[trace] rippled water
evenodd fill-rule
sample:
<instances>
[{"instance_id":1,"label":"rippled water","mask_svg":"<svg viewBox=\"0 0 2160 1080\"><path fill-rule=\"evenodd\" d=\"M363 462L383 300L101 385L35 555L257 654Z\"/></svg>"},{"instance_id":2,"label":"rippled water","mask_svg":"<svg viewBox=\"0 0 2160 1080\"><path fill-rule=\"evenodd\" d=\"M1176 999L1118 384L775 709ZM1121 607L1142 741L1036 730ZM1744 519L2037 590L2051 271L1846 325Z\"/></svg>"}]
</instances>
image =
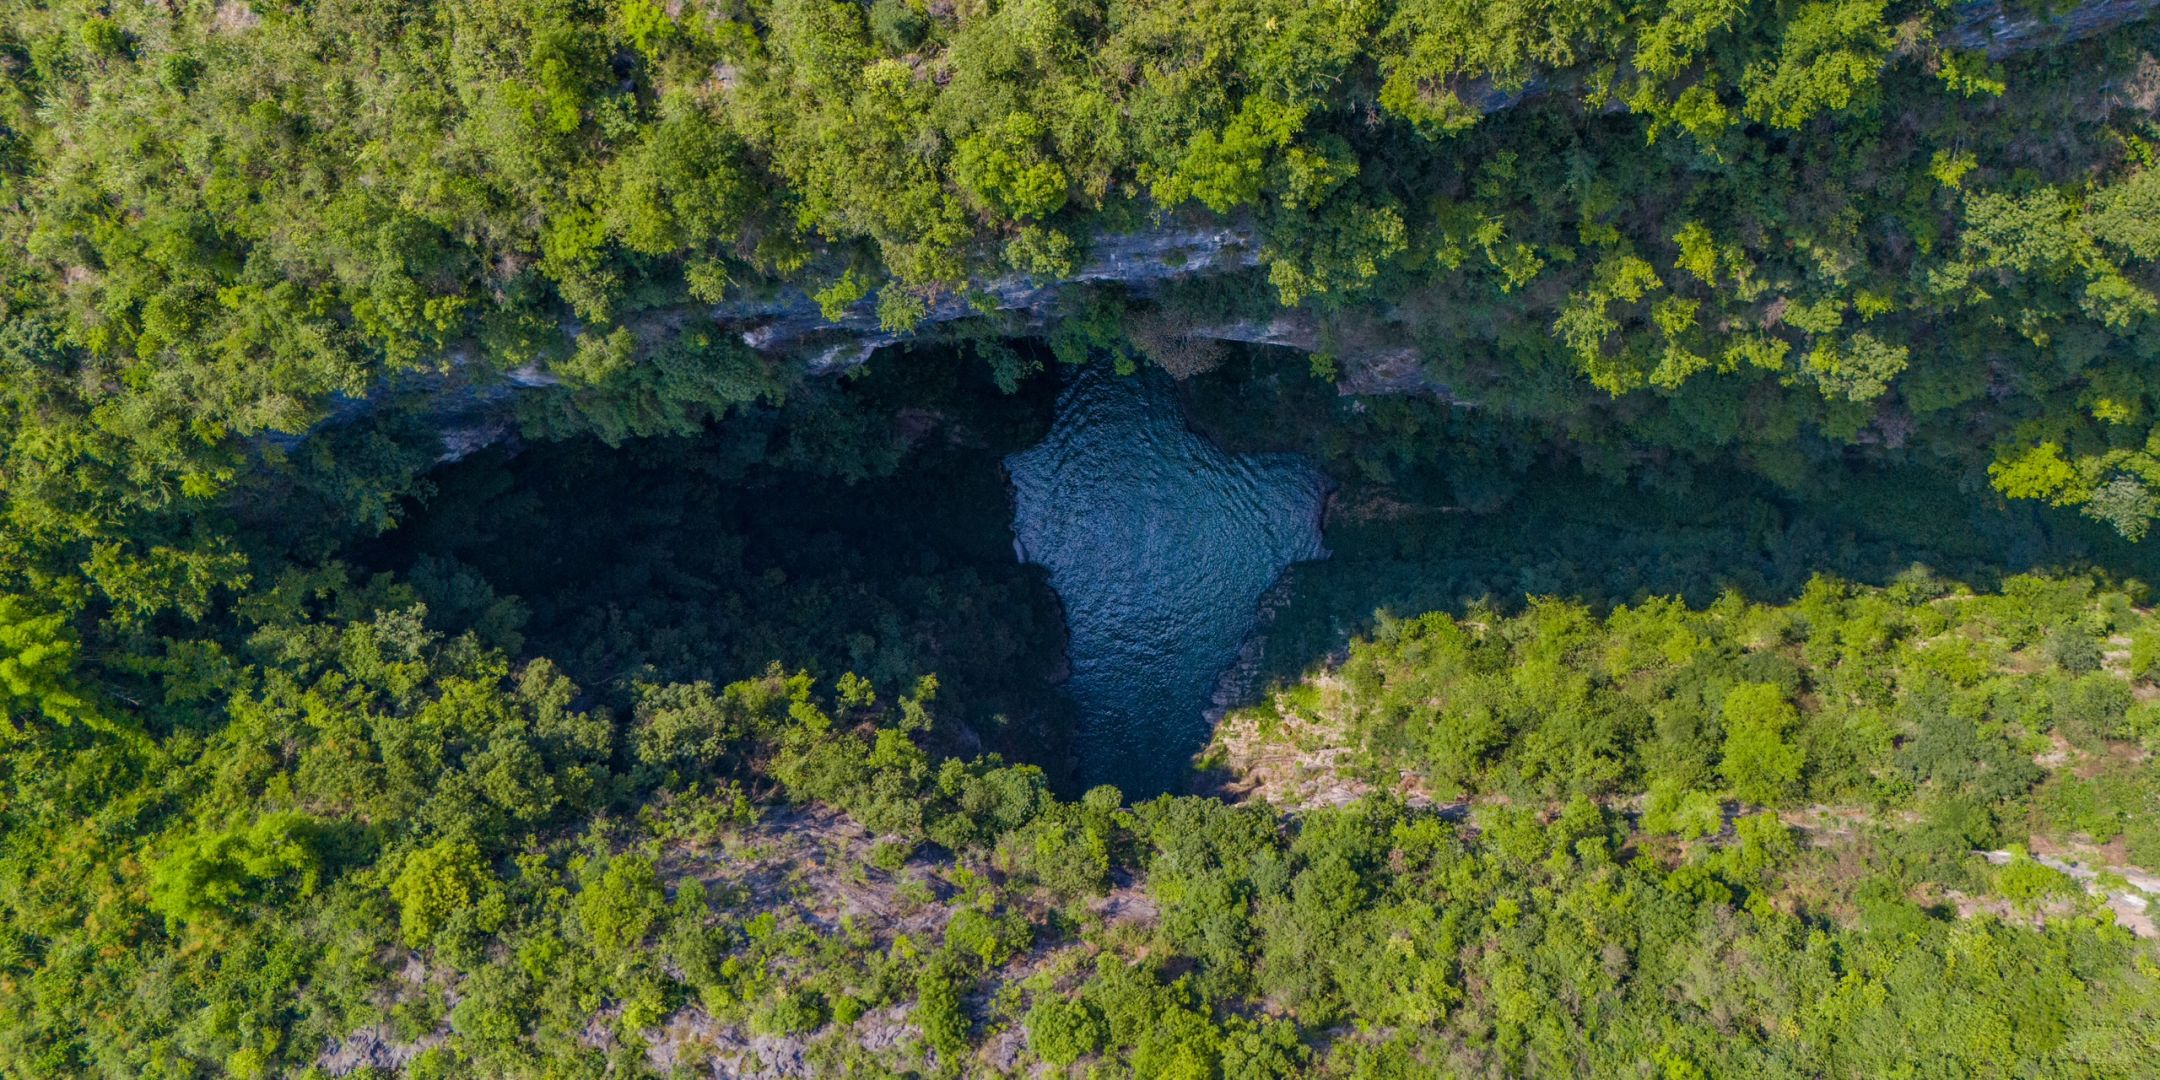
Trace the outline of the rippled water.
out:
<instances>
[{"instance_id":1,"label":"rippled water","mask_svg":"<svg viewBox=\"0 0 2160 1080\"><path fill-rule=\"evenodd\" d=\"M1005 459L1015 493L1015 532L1020 559L1044 566L1065 608L1072 670L1067 687L1082 714L1081 769L1087 783L1114 783L1139 798L1179 787L1208 734L1204 715L1217 677L1231 664L1254 622L1259 599L1290 563L1324 557L1319 520L1328 481L1315 468L1292 455L1231 455L1187 429L1171 386L1155 373L1121 378L1097 364L1079 370L1060 400L1057 419L1043 443Z\"/></svg>"}]
</instances>

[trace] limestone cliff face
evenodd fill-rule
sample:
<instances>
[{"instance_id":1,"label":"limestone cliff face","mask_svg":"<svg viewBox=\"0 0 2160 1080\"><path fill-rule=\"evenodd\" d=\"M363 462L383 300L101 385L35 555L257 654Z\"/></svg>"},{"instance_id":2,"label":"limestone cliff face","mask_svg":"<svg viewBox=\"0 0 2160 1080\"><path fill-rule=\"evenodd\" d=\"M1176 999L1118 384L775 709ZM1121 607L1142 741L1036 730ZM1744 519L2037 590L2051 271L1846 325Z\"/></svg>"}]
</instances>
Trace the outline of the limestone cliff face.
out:
<instances>
[{"instance_id":1,"label":"limestone cliff face","mask_svg":"<svg viewBox=\"0 0 2160 1080\"><path fill-rule=\"evenodd\" d=\"M978 284L968 294L948 293L935 298L919 325L905 333L882 329L872 299L858 303L837 319L827 319L805 291L791 288L773 297L724 302L709 312L716 321L739 328L744 342L761 351L807 354L810 370L817 373L840 370L861 362L877 349L913 337L931 335L947 324L997 311L1017 314L1025 324L1038 324L1052 315L1066 286L1113 282L1140 293L1169 279L1246 268L1258 264L1258 238L1247 224L1220 221L1198 224L1175 222L1144 231L1098 236L1091 244L1086 256L1070 276L1046 283L1017 274Z\"/></svg>"},{"instance_id":2,"label":"limestone cliff face","mask_svg":"<svg viewBox=\"0 0 2160 1080\"><path fill-rule=\"evenodd\" d=\"M2008 5L1999 0L1976 0L1957 7L1958 23L1941 38L1952 47L1965 50L1984 50L1991 59L2000 59L2015 53L2084 39L2147 16L2160 4L2160 0L2086 0L2052 17L2032 9L2045 5Z\"/></svg>"},{"instance_id":3,"label":"limestone cliff face","mask_svg":"<svg viewBox=\"0 0 2160 1080\"><path fill-rule=\"evenodd\" d=\"M1146 231L1098 236L1085 260L1070 277L1045 283L1014 275L979 285L970 296L946 295L933 302L921 323L906 333L880 328L873 300L864 300L838 319L827 319L805 293L795 289L778 298L726 302L709 311L715 320L738 329L744 342L757 350L800 357L812 374L832 374L864 362L879 348L909 340L932 340L949 324L998 312L1009 317L1018 329L1039 328L1056 317L1068 286L1111 282L1142 298L1168 280L1253 268L1258 264L1259 238L1248 224L1219 222L1208 224L1171 224ZM1422 373L1418 351L1389 328L1384 312L1352 320L1338 318L1334 336L1326 341L1309 313L1286 309L1266 318L1189 327L1185 335L1239 343L1278 346L1309 352L1333 350L1345 364L1338 388L1343 394L1448 393Z\"/></svg>"}]
</instances>

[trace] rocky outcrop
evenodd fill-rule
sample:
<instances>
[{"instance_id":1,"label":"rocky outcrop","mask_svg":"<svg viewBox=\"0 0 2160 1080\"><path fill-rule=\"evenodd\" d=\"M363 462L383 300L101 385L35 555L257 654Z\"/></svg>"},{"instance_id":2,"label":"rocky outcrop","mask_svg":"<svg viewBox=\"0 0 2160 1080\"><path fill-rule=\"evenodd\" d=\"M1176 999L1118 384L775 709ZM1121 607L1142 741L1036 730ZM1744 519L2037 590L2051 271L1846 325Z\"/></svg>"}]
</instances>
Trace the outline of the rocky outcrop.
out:
<instances>
[{"instance_id":1,"label":"rocky outcrop","mask_svg":"<svg viewBox=\"0 0 2160 1080\"><path fill-rule=\"evenodd\" d=\"M1266 320L1251 320L1198 326L1186 330L1188 336L1248 344L1282 347L1309 353L1326 353L1340 360L1340 374L1335 387L1345 396L1424 394L1453 398L1449 387L1433 379L1423 366L1424 353L1415 345L1406 343L1402 331L1382 314L1338 322L1325 333L1308 312L1285 311Z\"/></svg>"},{"instance_id":2,"label":"rocky outcrop","mask_svg":"<svg viewBox=\"0 0 2160 1080\"><path fill-rule=\"evenodd\" d=\"M2112 913L2117 924L2146 939L2160 938L2160 925L2156 925L2152 911L2152 897L2160 896L2160 877L2133 866L2107 865L2096 868L2083 861L2037 853L2029 856L2033 861L2065 875L2089 894L2100 899ZM1975 851L1993 866L2009 866L2025 853L2000 850Z\"/></svg>"},{"instance_id":3,"label":"rocky outcrop","mask_svg":"<svg viewBox=\"0 0 2160 1080\"><path fill-rule=\"evenodd\" d=\"M806 354L813 374L850 368L887 345L929 334L950 323L996 313L1016 315L1023 327L1038 326L1054 314L1062 291L1070 286L1112 282L1138 294L1173 278L1250 268L1258 264L1258 236L1248 223L1218 221L1199 224L1172 222L1149 230L1097 236L1079 266L1066 278L1046 282L1018 274L994 279L966 290L943 293L932 299L922 320L908 331L894 331L881 326L873 298L857 303L836 319L828 319L804 289L790 288L763 298L724 302L709 312L716 321L740 327L743 342L760 351Z\"/></svg>"},{"instance_id":4,"label":"rocky outcrop","mask_svg":"<svg viewBox=\"0 0 2160 1080\"><path fill-rule=\"evenodd\" d=\"M2005 4L2000 0L1980 0L1956 8L1957 23L1937 39L1949 47L1962 50L1984 50L1991 59L2002 59L2014 53L2079 41L2151 15L2160 0L2087 0L2056 15L2045 14L2040 3Z\"/></svg>"}]
</instances>

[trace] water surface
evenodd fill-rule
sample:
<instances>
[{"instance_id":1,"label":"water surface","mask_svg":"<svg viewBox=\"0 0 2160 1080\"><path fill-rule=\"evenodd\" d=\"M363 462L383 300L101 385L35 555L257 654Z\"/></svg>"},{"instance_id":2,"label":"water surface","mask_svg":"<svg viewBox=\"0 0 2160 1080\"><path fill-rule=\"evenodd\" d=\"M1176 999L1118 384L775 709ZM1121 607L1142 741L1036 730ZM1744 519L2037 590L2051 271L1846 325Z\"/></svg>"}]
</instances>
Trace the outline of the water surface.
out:
<instances>
[{"instance_id":1,"label":"water surface","mask_svg":"<svg viewBox=\"0 0 2160 1080\"><path fill-rule=\"evenodd\" d=\"M1325 557L1319 524L1327 479L1302 459L1291 455L1231 455L1187 429L1172 386L1153 372L1121 378L1097 364L1079 370L1060 399L1057 419L1043 443L1005 459L1015 494L1014 534L1020 559L1044 566L1065 610L1072 673L1066 686L1081 714L1081 770L1086 783L1115 783L1133 798L1178 789L1208 734L1204 716L1216 681L1252 628L1259 599L1290 563Z\"/></svg>"}]
</instances>

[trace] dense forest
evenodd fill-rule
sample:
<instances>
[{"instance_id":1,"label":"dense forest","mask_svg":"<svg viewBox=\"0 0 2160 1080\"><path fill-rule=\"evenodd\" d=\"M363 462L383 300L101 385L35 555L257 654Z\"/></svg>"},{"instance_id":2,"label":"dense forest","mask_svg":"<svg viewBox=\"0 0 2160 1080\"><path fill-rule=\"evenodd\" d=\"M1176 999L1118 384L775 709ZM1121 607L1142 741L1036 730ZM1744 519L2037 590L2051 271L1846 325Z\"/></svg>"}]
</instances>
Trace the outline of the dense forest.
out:
<instances>
[{"instance_id":1,"label":"dense forest","mask_svg":"<svg viewBox=\"0 0 2160 1080\"><path fill-rule=\"evenodd\" d=\"M696 1077L2148 1076L2160 1070L2160 554L2160 29L2144 0L1329 0L168 0L0 0L0 1077ZM1230 673L1222 722L1182 792L1119 792L1076 767L1064 613L1042 570L1016 560L1004 457L1040 442L1080 365L1170 382L1192 428L1232 452L1297 452L1330 477L1325 560L1292 567Z\"/></svg>"}]
</instances>

